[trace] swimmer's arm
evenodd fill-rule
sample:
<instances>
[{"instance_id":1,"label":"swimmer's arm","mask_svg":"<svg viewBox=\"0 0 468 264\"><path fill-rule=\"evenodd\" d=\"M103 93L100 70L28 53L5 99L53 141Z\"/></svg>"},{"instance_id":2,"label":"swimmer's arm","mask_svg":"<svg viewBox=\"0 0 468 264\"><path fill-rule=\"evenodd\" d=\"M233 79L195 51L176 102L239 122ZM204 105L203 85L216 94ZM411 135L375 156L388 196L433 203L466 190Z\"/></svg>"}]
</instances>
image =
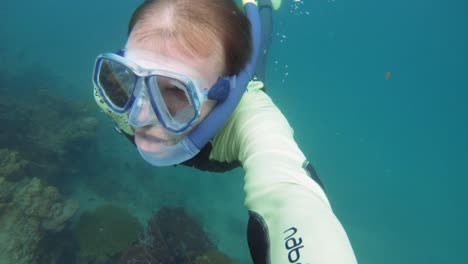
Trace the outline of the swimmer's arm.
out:
<instances>
[{"instance_id":1,"label":"swimmer's arm","mask_svg":"<svg viewBox=\"0 0 468 264\"><path fill-rule=\"evenodd\" d=\"M257 96L244 100L237 114L239 125L237 132L240 136L236 140L240 147L238 151L240 160L246 173L244 179L244 188L246 195L245 205L249 209L250 217L248 232L249 244L259 263L280 264L284 263L347 264L357 264L356 260L346 233L332 210L327 197L318 180L314 179L307 167L306 159L293 138L293 132L287 121L268 96L261 92L257 92ZM259 256L264 252L261 245L265 245L267 256Z\"/></svg>"}]
</instances>

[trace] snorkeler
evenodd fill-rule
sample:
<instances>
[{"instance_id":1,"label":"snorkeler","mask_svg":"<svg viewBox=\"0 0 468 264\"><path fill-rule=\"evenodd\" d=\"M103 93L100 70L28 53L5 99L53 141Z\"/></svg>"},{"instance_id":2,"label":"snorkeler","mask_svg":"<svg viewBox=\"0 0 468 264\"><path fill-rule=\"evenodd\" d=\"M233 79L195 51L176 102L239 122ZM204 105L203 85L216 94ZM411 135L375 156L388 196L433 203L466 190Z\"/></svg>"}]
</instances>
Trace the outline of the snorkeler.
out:
<instances>
[{"instance_id":1,"label":"snorkeler","mask_svg":"<svg viewBox=\"0 0 468 264\"><path fill-rule=\"evenodd\" d=\"M118 52L98 55L94 70L94 93L97 103L116 124L116 129L135 145L143 159L156 166L184 165L207 171L223 172L241 166L245 171L245 203L250 215L247 232L249 248L254 263L285 263L346 264L357 263L347 235L332 210L322 185L313 168L295 142L292 129L283 115L263 90L265 55L269 44L272 7L279 8L281 1L257 1L243 0L245 14L230 0L147 0L138 7L133 14L128 27L129 36L124 49ZM268 33L264 34L262 41L261 22Z\"/></svg>"}]
</instances>

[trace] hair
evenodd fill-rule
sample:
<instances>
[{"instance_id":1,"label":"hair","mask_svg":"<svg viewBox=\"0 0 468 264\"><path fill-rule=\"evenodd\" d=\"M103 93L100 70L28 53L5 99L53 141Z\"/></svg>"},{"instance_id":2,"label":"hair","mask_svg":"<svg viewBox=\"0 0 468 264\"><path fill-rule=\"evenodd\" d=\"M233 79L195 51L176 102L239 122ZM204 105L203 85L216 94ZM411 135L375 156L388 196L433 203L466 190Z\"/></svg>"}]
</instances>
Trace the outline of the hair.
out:
<instances>
[{"instance_id":1,"label":"hair","mask_svg":"<svg viewBox=\"0 0 468 264\"><path fill-rule=\"evenodd\" d=\"M130 20L128 28L128 34L140 26L144 26L145 31L139 32L138 39L144 41L151 41L155 43L165 39L172 38L177 40L183 52L191 56L197 55L204 57L209 56L220 45L224 64L223 75L232 75L237 74L245 67L252 53L251 27L250 22L233 0L145 0L134 12Z\"/></svg>"}]
</instances>

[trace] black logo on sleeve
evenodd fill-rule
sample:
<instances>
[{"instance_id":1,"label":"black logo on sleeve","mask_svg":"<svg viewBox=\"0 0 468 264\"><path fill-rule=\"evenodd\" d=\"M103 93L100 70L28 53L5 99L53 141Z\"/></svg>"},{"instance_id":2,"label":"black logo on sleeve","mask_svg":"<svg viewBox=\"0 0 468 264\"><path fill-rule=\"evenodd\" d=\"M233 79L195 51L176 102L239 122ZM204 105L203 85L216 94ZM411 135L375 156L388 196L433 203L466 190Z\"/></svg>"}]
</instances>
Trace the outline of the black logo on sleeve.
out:
<instances>
[{"instance_id":1,"label":"black logo on sleeve","mask_svg":"<svg viewBox=\"0 0 468 264\"><path fill-rule=\"evenodd\" d=\"M298 228L292 227L283 232L288 236L284 239L285 241L284 245L288 252L288 259L290 263L301 264L301 262L297 262L300 260L300 250L305 247L302 243L302 238L297 236L296 237L297 229Z\"/></svg>"}]
</instances>

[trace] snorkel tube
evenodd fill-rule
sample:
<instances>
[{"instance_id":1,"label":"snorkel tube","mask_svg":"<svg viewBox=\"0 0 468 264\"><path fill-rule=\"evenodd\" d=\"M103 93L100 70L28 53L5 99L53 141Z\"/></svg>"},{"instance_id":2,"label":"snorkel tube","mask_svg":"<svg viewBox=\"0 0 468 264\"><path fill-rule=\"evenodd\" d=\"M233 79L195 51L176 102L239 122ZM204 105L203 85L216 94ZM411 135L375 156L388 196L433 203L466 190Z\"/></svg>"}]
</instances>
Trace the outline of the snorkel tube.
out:
<instances>
[{"instance_id":1,"label":"snorkel tube","mask_svg":"<svg viewBox=\"0 0 468 264\"><path fill-rule=\"evenodd\" d=\"M216 105L200 124L192 131L188 134L187 138L189 142L185 142L196 148L197 153L212 139L225 123L228 119L240 101L242 96L246 90L248 83L252 79L259 54L261 35L260 16L256 4L248 1L244 6L244 10L251 23L252 53L250 60L246 66L238 75L230 77L231 81L231 85L230 90L226 97L223 101L219 101Z\"/></svg>"}]
</instances>

